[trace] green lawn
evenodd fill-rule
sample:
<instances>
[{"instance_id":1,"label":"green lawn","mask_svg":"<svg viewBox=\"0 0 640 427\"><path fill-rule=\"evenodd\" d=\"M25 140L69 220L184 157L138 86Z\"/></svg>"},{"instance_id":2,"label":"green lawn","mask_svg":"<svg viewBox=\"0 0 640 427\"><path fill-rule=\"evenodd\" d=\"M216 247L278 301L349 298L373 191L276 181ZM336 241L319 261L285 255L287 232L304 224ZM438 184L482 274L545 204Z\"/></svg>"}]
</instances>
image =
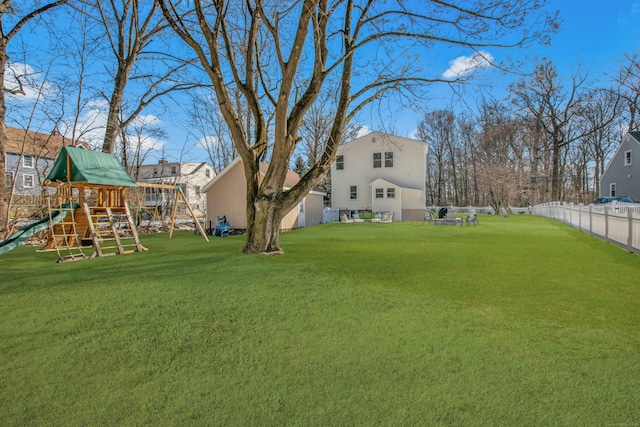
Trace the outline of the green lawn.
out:
<instances>
[{"instance_id":1,"label":"green lawn","mask_svg":"<svg viewBox=\"0 0 640 427\"><path fill-rule=\"evenodd\" d=\"M223 426L344 425L569 426L639 425L640 416L640 258L552 220L520 215L507 218L481 216L478 228L423 225L419 223L370 224L328 224L285 233L280 239L286 254L275 257L242 254L243 236L212 239L210 243L191 233L177 233L170 242L165 234L141 236L147 253L57 264L55 253L36 254L32 248L20 248L0 257L0 426L65 425L219 425Z\"/></svg>"}]
</instances>

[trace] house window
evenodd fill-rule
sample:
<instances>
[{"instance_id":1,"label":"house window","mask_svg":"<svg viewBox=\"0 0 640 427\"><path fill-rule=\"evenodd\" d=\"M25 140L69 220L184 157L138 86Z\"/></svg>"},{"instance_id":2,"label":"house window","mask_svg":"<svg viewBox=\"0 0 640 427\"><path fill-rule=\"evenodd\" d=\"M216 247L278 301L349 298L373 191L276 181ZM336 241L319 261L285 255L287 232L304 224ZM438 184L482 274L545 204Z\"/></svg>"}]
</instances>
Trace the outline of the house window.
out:
<instances>
[{"instance_id":1,"label":"house window","mask_svg":"<svg viewBox=\"0 0 640 427\"><path fill-rule=\"evenodd\" d=\"M344 156L342 155L338 155L336 159L336 170L344 170Z\"/></svg>"},{"instance_id":2,"label":"house window","mask_svg":"<svg viewBox=\"0 0 640 427\"><path fill-rule=\"evenodd\" d=\"M33 168L34 166L34 161L33 156L24 155L23 158L23 167L26 168Z\"/></svg>"},{"instance_id":3,"label":"house window","mask_svg":"<svg viewBox=\"0 0 640 427\"><path fill-rule=\"evenodd\" d=\"M611 183L610 186L610 195L611 197L615 197L616 195L616 183Z\"/></svg>"},{"instance_id":4,"label":"house window","mask_svg":"<svg viewBox=\"0 0 640 427\"><path fill-rule=\"evenodd\" d=\"M632 163L632 152L630 149L629 151L625 151L625 166L630 166Z\"/></svg>"},{"instance_id":5,"label":"house window","mask_svg":"<svg viewBox=\"0 0 640 427\"><path fill-rule=\"evenodd\" d=\"M5 172L5 179L6 187L8 188L12 186L14 177L13 172Z\"/></svg>"},{"instance_id":6,"label":"house window","mask_svg":"<svg viewBox=\"0 0 640 427\"><path fill-rule=\"evenodd\" d=\"M381 168L382 166L382 153L378 152L374 152L373 155L373 168Z\"/></svg>"},{"instance_id":7,"label":"house window","mask_svg":"<svg viewBox=\"0 0 640 427\"><path fill-rule=\"evenodd\" d=\"M350 199L353 200L357 199L357 186L350 186Z\"/></svg>"},{"instance_id":8,"label":"house window","mask_svg":"<svg viewBox=\"0 0 640 427\"><path fill-rule=\"evenodd\" d=\"M153 175L157 175L158 174L158 170L157 168L153 168Z\"/></svg>"},{"instance_id":9,"label":"house window","mask_svg":"<svg viewBox=\"0 0 640 427\"><path fill-rule=\"evenodd\" d=\"M177 167L176 166L172 166L171 169L171 173L172 175L176 175L177 171Z\"/></svg>"},{"instance_id":10,"label":"house window","mask_svg":"<svg viewBox=\"0 0 640 427\"><path fill-rule=\"evenodd\" d=\"M376 188L375 191L375 197L376 199L380 199L384 197L384 189L382 188Z\"/></svg>"},{"instance_id":11,"label":"house window","mask_svg":"<svg viewBox=\"0 0 640 427\"><path fill-rule=\"evenodd\" d=\"M24 174L23 177L23 188L33 188L34 186L34 175L32 174Z\"/></svg>"},{"instance_id":12,"label":"house window","mask_svg":"<svg viewBox=\"0 0 640 427\"><path fill-rule=\"evenodd\" d=\"M387 188L387 198L395 198L395 188Z\"/></svg>"},{"instance_id":13,"label":"house window","mask_svg":"<svg viewBox=\"0 0 640 427\"><path fill-rule=\"evenodd\" d=\"M393 167L393 151L384 152L384 165L382 160L383 158L383 152L373 152L373 168L383 168L383 164L385 168Z\"/></svg>"},{"instance_id":14,"label":"house window","mask_svg":"<svg viewBox=\"0 0 640 427\"><path fill-rule=\"evenodd\" d=\"M385 168L393 167L393 152L385 152Z\"/></svg>"},{"instance_id":15,"label":"house window","mask_svg":"<svg viewBox=\"0 0 640 427\"><path fill-rule=\"evenodd\" d=\"M201 187L199 186L195 186L195 192L197 196L200 196L201 192Z\"/></svg>"},{"instance_id":16,"label":"house window","mask_svg":"<svg viewBox=\"0 0 640 427\"><path fill-rule=\"evenodd\" d=\"M210 170L208 169L206 169L205 172L207 178L211 177L210 176Z\"/></svg>"}]
</instances>

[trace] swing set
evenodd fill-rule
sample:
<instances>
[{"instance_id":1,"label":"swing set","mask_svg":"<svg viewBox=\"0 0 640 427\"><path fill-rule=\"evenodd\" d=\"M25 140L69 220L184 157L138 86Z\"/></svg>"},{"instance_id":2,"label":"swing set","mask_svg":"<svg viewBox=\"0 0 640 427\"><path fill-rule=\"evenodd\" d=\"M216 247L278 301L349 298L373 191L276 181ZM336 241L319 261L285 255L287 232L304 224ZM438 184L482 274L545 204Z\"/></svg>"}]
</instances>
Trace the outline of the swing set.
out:
<instances>
[{"instance_id":1,"label":"swing set","mask_svg":"<svg viewBox=\"0 0 640 427\"><path fill-rule=\"evenodd\" d=\"M148 250L140 242L135 224L126 196L127 189L134 187L152 188L175 191L169 238L172 238L179 201L182 199L205 241L209 241L180 186L135 182L126 172L115 156L111 154L96 152L74 147L63 147L46 179L44 185L55 188L55 193L49 200L49 234L46 245L41 251L57 251L59 262L71 261L111 255L119 255ZM91 255L85 254L92 249Z\"/></svg>"}]
</instances>

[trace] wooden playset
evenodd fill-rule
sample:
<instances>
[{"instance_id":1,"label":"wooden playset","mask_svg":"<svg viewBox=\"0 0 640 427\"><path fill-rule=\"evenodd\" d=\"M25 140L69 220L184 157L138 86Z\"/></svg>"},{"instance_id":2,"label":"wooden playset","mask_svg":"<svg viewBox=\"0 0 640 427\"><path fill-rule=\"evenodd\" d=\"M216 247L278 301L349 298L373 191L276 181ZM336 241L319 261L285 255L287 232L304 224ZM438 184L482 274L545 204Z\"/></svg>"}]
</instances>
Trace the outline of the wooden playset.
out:
<instances>
[{"instance_id":1,"label":"wooden playset","mask_svg":"<svg viewBox=\"0 0 640 427\"><path fill-rule=\"evenodd\" d=\"M176 194L169 238L173 232L178 201L182 197L203 237L208 241L205 233L190 206L180 187L159 184L137 183L128 175L115 156L74 147L64 147L57 158L44 184L56 189L49 206L50 223L48 240L42 251L58 251L58 262L70 261L103 256L125 254L147 250L140 242L135 223L127 201L126 192L128 188L139 186L176 189ZM94 251L89 255L84 253Z\"/></svg>"}]
</instances>

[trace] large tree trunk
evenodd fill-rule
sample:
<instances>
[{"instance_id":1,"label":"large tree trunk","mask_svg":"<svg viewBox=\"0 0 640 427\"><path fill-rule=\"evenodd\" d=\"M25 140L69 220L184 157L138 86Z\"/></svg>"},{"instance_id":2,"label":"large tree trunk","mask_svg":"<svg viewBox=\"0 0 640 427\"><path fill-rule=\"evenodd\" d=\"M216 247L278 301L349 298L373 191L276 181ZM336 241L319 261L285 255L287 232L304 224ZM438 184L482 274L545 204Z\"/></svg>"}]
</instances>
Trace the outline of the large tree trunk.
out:
<instances>
[{"instance_id":1,"label":"large tree trunk","mask_svg":"<svg viewBox=\"0 0 640 427\"><path fill-rule=\"evenodd\" d=\"M279 237L281 230L282 220L287 211L281 206L282 202L274 201L264 198L256 201L252 204L253 209L248 209L248 213L252 214L254 218L248 218L247 231L247 240L242 252L249 253L278 254L284 253L279 244Z\"/></svg>"}]
</instances>

